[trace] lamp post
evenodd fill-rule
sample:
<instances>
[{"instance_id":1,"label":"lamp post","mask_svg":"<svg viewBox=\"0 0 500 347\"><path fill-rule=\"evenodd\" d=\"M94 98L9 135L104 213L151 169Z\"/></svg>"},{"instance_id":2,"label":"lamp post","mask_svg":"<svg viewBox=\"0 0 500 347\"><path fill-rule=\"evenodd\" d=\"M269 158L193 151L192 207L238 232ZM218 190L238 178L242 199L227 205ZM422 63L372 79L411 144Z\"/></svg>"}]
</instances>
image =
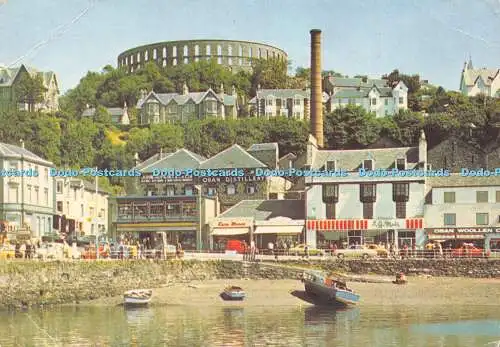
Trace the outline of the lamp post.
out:
<instances>
[{"instance_id":1,"label":"lamp post","mask_svg":"<svg viewBox=\"0 0 500 347\"><path fill-rule=\"evenodd\" d=\"M197 250L201 250L202 248L202 202L201 204L202 198L202 187L204 187L200 184L196 185L195 186L195 187L198 191L198 219L197 238L196 242L197 246Z\"/></svg>"},{"instance_id":2,"label":"lamp post","mask_svg":"<svg viewBox=\"0 0 500 347\"><path fill-rule=\"evenodd\" d=\"M24 174L22 174L21 177L21 209L20 228L24 228L24 217L25 213L24 208ZM21 158L20 162L21 166L21 172L24 172L24 151L21 151ZM24 149L25 147L24 140L20 138L21 148Z\"/></svg>"}]
</instances>

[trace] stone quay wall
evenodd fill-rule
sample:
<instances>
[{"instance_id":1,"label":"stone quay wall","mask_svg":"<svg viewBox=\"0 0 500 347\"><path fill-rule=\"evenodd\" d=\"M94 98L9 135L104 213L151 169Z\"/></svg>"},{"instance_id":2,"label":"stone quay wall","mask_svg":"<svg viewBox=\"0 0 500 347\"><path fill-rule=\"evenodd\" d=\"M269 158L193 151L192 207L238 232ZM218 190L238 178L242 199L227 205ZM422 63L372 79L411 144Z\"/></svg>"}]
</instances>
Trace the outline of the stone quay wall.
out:
<instances>
[{"instance_id":1,"label":"stone quay wall","mask_svg":"<svg viewBox=\"0 0 500 347\"><path fill-rule=\"evenodd\" d=\"M127 290L137 288L152 288L166 286L176 283L187 283L193 280L226 279L298 279L304 269L316 269L332 272L361 275L365 274L394 275L399 272L410 274L426 274L434 276L471 277L500 277L500 260L410 260L364 261L360 260L338 261L281 261L272 263L246 262L223 260L204 261L190 260L174 260L170 261L86 261L48 262L16 261L0 263L0 308L5 309L27 308L33 306L78 303L82 301L121 295Z\"/></svg>"}]
</instances>

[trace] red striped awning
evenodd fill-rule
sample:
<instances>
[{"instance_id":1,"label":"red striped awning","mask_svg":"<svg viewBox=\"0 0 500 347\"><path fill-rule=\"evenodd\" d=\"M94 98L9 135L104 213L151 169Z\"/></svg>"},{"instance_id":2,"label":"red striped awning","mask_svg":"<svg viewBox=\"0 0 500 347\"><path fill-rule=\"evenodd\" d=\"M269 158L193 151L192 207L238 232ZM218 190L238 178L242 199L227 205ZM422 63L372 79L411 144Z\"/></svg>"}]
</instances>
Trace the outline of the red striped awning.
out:
<instances>
[{"instance_id":1,"label":"red striped awning","mask_svg":"<svg viewBox=\"0 0 500 347\"><path fill-rule=\"evenodd\" d=\"M362 230L368 229L368 220L345 220L330 219L326 220L307 220L307 229L310 230L333 231Z\"/></svg>"},{"instance_id":2,"label":"red striped awning","mask_svg":"<svg viewBox=\"0 0 500 347\"><path fill-rule=\"evenodd\" d=\"M422 229L423 227L423 219L419 218L417 219L406 219L405 221L405 225L406 229Z\"/></svg>"}]
</instances>

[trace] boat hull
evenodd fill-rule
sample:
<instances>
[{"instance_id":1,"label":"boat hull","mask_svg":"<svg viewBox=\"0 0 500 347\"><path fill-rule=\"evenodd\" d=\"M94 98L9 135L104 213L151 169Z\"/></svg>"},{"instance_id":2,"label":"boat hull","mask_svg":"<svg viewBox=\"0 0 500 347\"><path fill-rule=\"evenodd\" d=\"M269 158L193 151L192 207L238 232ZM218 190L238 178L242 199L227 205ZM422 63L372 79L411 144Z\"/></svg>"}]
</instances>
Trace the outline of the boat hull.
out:
<instances>
[{"instance_id":1,"label":"boat hull","mask_svg":"<svg viewBox=\"0 0 500 347\"><path fill-rule=\"evenodd\" d=\"M150 290L133 290L131 291L127 291L124 295L124 304L129 305L144 305L148 304L151 300L152 296L152 291Z\"/></svg>"},{"instance_id":2,"label":"boat hull","mask_svg":"<svg viewBox=\"0 0 500 347\"><path fill-rule=\"evenodd\" d=\"M147 305L151 301L150 297L149 299L135 298L129 298L125 297L124 299L124 303L128 305Z\"/></svg>"},{"instance_id":3,"label":"boat hull","mask_svg":"<svg viewBox=\"0 0 500 347\"><path fill-rule=\"evenodd\" d=\"M245 299L245 293L243 292L230 292L224 291L222 294L223 298L226 300L233 300L237 301L238 300L240 301Z\"/></svg>"},{"instance_id":4,"label":"boat hull","mask_svg":"<svg viewBox=\"0 0 500 347\"><path fill-rule=\"evenodd\" d=\"M308 294L326 302L342 305L354 305L358 303L360 298L359 295L348 291L331 288L321 284L315 283L311 281L304 281L305 289Z\"/></svg>"}]
</instances>

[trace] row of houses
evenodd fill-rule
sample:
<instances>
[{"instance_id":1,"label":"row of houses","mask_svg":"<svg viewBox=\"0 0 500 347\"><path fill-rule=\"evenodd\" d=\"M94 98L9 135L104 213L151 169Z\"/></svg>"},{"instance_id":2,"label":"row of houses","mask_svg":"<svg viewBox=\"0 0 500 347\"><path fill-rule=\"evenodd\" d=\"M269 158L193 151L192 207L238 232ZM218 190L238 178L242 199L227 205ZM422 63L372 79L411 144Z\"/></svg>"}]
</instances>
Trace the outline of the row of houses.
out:
<instances>
[{"instance_id":1,"label":"row of houses","mask_svg":"<svg viewBox=\"0 0 500 347\"><path fill-rule=\"evenodd\" d=\"M56 167L50 162L25 149L23 142L20 147L9 144L0 143L0 162L2 174L0 176L0 219L8 222L8 232L25 232L36 238L55 232L77 235L97 235L107 233L109 229L109 193L99 187L96 182L90 182L77 177L51 177L50 170ZM24 171L23 175L11 173Z\"/></svg>"},{"instance_id":2,"label":"row of houses","mask_svg":"<svg viewBox=\"0 0 500 347\"><path fill-rule=\"evenodd\" d=\"M495 170L500 164L497 150L493 149L488 155L473 157L470 151L473 146L453 137L428 150L423 132L417 147L371 148L341 151L318 149L314 137L310 137L306 154L298 156L288 154L279 158L277 143L256 144L246 149L236 144L209 159L181 148L173 153L160 153L136 165L143 176L128 187L129 195L117 198L118 213L115 225L117 234L133 234L145 238L153 232L165 232L170 243L181 242L186 249L219 248L229 239L255 240L260 247L279 240L304 241L314 247L326 247L333 242L345 243L392 242L411 245L421 245L438 237L442 240L468 240L481 242L486 232L495 232L500 226L500 178L462 177L460 168ZM289 168L340 171L346 171L349 175L331 175L327 177L299 177L258 176L259 169L282 170ZM158 176L162 169L188 169L204 170L243 170L242 176L194 177L189 175L180 177ZM359 168L367 170L419 170L420 175L392 177L388 176L359 176Z\"/></svg>"}]
</instances>

